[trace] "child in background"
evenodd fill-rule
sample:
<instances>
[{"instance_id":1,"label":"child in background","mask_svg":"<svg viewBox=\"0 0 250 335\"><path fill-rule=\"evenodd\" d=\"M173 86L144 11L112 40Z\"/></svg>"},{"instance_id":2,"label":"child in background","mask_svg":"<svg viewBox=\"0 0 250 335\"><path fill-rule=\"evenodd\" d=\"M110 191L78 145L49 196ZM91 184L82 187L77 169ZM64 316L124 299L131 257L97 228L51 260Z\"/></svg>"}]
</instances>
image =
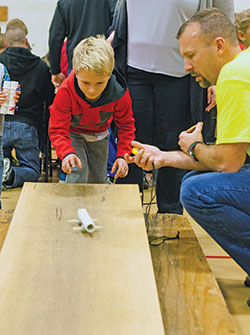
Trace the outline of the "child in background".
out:
<instances>
[{"instance_id":1,"label":"child in background","mask_svg":"<svg viewBox=\"0 0 250 335\"><path fill-rule=\"evenodd\" d=\"M5 38L5 34L0 33L0 53L4 51L5 49L5 40L4 42Z\"/></svg>"},{"instance_id":2,"label":"child in background","mask_svg":"<svg viewBox=\"0 0 250 335\"><path fill-rule=\"evenodd\" d=\"M250 8L239 13L235 13L235 25L238 39L241 45L241 48L244 49L249 47L250 45Z\"/></svg>"},{"instance_id":3,"label":"child in background","mask_svg":"<svg viewBox=\"0 0 250 335\"><path fill-rule=\"evenodd\" d=\"M10 81L10 78L6 68L3 64L0 63L0 107L1 109L1 105L8 99L8 96L6 92L4 92L3 87L4 81ZM2 140L4 121L4 114L0 114L0 194L1 196L2 186L3 164L3 151ZM18 95L14 96L15 102L16 104L18 100ZM0 202L0 209L1 207L1 200Z\"/></svg>"},{"instance_id":4,"label":"child in background","mask_svg":"<svg viewBox=\"0 0 250 335\"><path fill-rule=\"evenodd\" d=\"M3 87L4 81L10 81L10 78L6 68L4 65L0 63L0 107L1 109L1 105L8 99L8 95L3 91ZM0 114L0 194L1 196L2 189L2 185L3 167L3 145L2 140L4 121L4 114ZM1 207L1 200L0 202L0 209Z\"/></svg>"},{"instance_id":5,"label":"child in background","mask_svg":"<svg viewBox=\"0 0 250 335\"><path fill-rule=\"evenodd\" d=\"M109 135L108 129L113 119L118 128L118 135L117 154L111 172L116 171L115 178L127 176L128 166L123 157L126 152L131 152L131 141L134 137L135 129L130 95L123 79L117 74L112 74L114 67L114 56L113 49L103 36L85 38L74 48L73 61L73 69L68 78L63 81L50 108L49 136L58 156L62 161L62 170L67 174L65 183L105 183L107 175L108 141Z\"/></svg>"}]
</instances>

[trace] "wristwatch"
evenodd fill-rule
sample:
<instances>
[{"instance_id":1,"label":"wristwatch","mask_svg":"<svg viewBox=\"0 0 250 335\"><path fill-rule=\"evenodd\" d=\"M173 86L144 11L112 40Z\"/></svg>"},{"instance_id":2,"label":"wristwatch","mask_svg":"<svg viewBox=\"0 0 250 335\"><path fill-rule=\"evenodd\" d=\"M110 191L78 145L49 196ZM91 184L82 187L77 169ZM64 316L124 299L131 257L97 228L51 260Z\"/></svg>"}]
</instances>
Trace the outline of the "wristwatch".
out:
<instances>
[{"instance_id":1,"label":"wristwatch","mask_svg":"<svg viewBox=\"0 0 250 335\"><path fill-rule=\"evenodd\" d=\"M195 161L198 161L197 157L195 156L194 149L196 145L200 143L200 144L204 144L203 143L202 141L196 141L194 142L189 146L187 151L192 157Z\"/></svg>"}]
</instances>

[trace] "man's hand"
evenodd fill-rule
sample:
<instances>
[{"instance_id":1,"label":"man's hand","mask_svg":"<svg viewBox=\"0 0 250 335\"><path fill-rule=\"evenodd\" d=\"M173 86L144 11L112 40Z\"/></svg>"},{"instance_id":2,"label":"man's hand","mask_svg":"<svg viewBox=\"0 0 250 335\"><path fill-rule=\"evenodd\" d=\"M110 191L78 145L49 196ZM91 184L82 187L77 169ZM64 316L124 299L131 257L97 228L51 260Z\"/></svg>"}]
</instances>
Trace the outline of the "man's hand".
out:
<instances>
[{"instance_id":1,"label":"man's hand","mask_svg":"<svg viewBox=\"0 0 250 335\"><path fill-rule=\"evenodd\" d=\"M127 163L134 163L136 164L144 170L145 170L149 171L153 169L153 164L155 168L159 168L163 166L163 154L161 150L154 146L143 144L139 142L135 141L132 141L131 143L133 147L138 148L139 152L134 156L130 156L126 153L124 157Z\"/></svg>"},{"instance_id":2,"label":"man's hand","mask_svg":"<svg viewBox=\"0 0 250 335\"><path fill-rule=\"evenodd\" d=\"M214 85L215 86L210 86L207 91L207 96L208 106L204 109L209 112L210 110L216 106L216 86Z\"/></svg>"},{"instance_id":3,"label":"man's hand","mask_svg":"<svg viewBox=\"0 0 250 335\"><path fill-rule=\"evenodd\" d=\"M115 177L113 178L117 179L118 177L123 178L121 177L126 177L128 173L128 165L126 161L122 158L117 158L114 163L112 167L111 173L114 173L116 171Z\"/></svg>"},{"instance_id":4,"label":"man's hand","mask_svg":"<svg viewBox=\"0 0 250 335\"><path fill-rule=\"evenodd\" d=\"M62 83L65 78L64 74L62 73L58 73L60 74L56 74L52 75L52 79L51 80L55 88L58 89Z\"/></svg>"},{"instance_id":5,"label":"man's hand","mask_svg":"<svg viewBox=\"0 0 250 335\"><path fill-rule=\"evenodd\" d=\"M80 169L82 168L82 164L80 159L79 158L76 154L68 154L62 161L62 169L64 173L69 174L72 172L71 166L73 168L77 165Z\"/></svg>"},{"instance_id":6,"label":"man's hand","mask_svg":"<svg viewBox=\"0 0 250 335\"><path fill-rule=\"evenodd\" d=\"M181 132L179 136L179 141L178 143L182 151L186 153L190 145L196 141L203 141L203 138L201 133L203 125L203 123L202 122L198 122L193 132L190 133L186 131Z\"/></svg>"}]
</instances>

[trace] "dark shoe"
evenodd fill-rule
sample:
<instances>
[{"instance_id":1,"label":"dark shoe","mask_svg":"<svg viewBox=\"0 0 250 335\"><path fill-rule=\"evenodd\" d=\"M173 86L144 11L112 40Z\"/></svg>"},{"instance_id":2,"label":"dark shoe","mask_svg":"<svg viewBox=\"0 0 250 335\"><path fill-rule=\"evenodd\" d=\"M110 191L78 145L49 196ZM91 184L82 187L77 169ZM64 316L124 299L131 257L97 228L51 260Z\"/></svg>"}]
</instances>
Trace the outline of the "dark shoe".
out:
<instances>
[{"instance_id":1,"label":"dark shoe","mask_svg":"<svg viewBox=\"0 0 250 335\"><path fill-rule=\"evenodd\" d=\"M247 276L244 282L244 284L246 287L250 287L250 277L248 276Z\"/></svg>"},{"instance_id":2,"label":"dark shoe","mask_svg":"<svg viewBox=\"0 0 250 335\"><path fill-rule=\"evenodd\" d=\"M250 296L249 299L247 301L248 306L250 307Z\"/></svg>"}]
</instances>

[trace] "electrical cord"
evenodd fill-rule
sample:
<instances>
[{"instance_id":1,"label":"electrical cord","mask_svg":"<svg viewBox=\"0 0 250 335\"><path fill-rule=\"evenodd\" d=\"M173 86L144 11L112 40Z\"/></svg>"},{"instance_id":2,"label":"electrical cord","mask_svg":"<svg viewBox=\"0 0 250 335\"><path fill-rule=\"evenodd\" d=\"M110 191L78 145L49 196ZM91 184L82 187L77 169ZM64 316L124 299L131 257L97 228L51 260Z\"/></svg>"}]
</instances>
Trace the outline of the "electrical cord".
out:
<instances>
[{"instance_id":1,"label":"electrical cord","mask_svg":"<svg viewBox=\"0 0 250 335\"><path fill-rule=\"evenodd\" d=\"M144 216L146 228L147 234L149 230L149 221L148 219L150 212L152 204L156 204L158 202L154 202L154 201L156 197L156 175L155 166L153 162L152 165L153 166L152 173L152 184L150 194L150 201L147 203L142 202L144 207L146 205ZM150 239L149 240L149 244L152 246L158 246L162 244L166 241L170 240L179 239L180 237L180 233L178 230L176 236L170 237L164 235L159 237L154 237Z\"/></svg>"},{"instance_id":2,"label":"electrical cord","mask_svg":"<svg viewBox=\"0 0 250 335\"><path fill-rule=\"evenodd\" d=\"M156 202L154 202L154 200L156 197L156 180L155 175L156 177L155 171L155 167L153 162L152 165L153 166L152 173L152 184L150 194L150 201L148 203L144 203L143 201L143 205L146 205L144 216L145 220L146 227L147 233L149 230L149 225L148 216L149 216L152 204L156 204Z\"/></svg>"}]
</instances>

